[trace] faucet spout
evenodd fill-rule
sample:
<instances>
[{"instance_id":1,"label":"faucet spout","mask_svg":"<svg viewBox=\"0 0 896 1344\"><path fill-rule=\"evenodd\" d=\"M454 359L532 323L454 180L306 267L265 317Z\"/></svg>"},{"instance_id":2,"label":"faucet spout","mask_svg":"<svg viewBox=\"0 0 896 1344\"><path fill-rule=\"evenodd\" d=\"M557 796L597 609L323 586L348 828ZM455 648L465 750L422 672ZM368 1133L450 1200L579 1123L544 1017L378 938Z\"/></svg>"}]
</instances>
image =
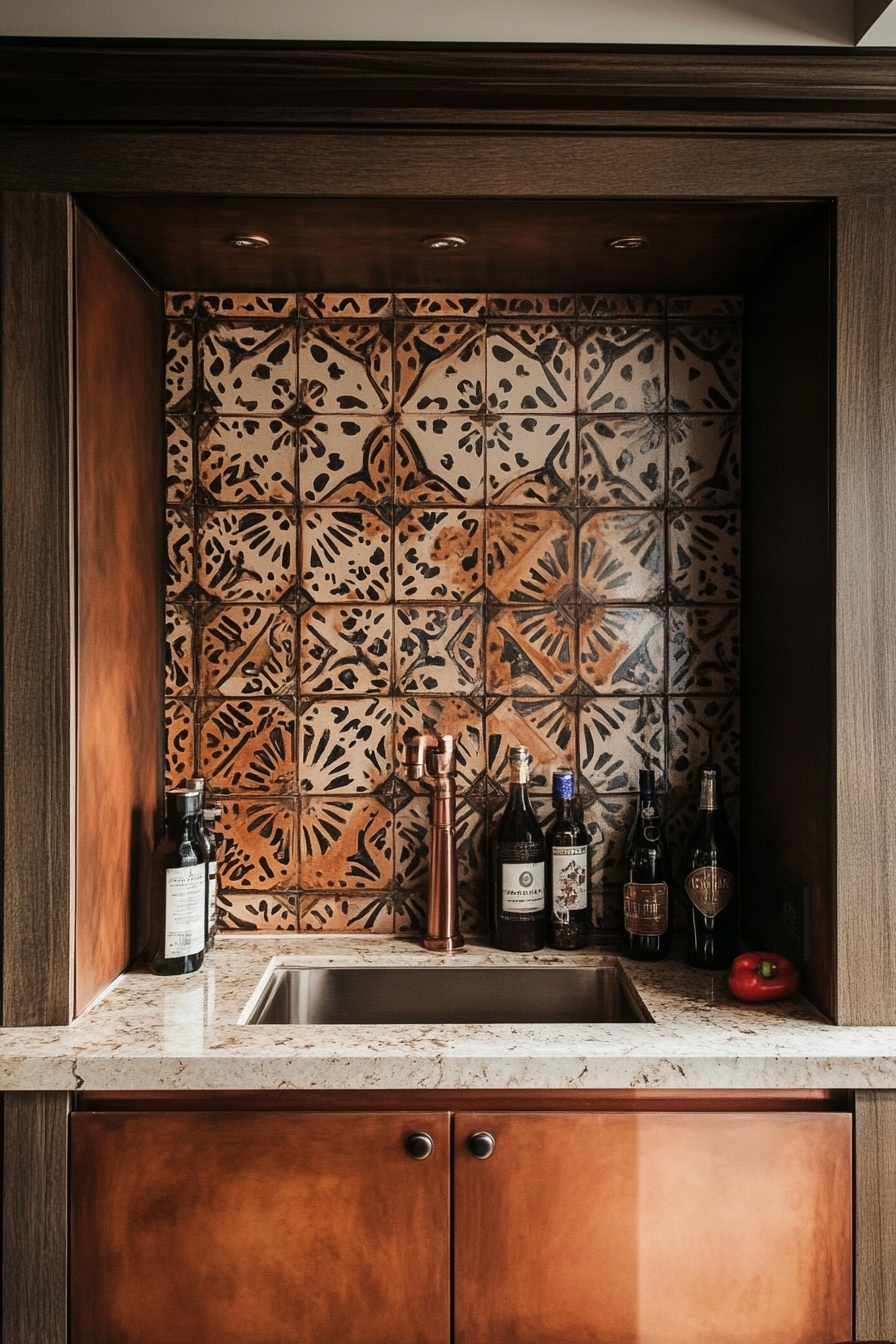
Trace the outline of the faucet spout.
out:
<instances>
[{"instance_id":1,"label":"faucet spout","mask_svg":"<svg viewBox=\"0 0 896 1344\"><path fill-rule=\"evenodd\" d=\"M460 931L457 892L456 815L456 749L452 735L418 734L404 744L403 763L408 779L421 782L430 794L430 855L427 930L422 945L428 950L444 952L457 950L465 945Z\"/></svg>"}]
</instances>

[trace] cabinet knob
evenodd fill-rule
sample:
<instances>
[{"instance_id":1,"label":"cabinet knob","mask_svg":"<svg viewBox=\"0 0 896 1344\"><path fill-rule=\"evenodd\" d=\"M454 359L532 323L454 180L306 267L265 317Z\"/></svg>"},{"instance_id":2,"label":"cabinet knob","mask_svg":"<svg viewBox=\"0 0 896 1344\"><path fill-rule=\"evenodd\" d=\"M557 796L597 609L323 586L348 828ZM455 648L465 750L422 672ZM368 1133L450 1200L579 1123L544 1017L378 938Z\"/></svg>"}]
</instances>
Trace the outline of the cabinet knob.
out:
<instances>
[{"instance_id":1,"label":"cabinet knob","mask_svg":"<svg viewBox=\"0 0 896 1344\"><path fill-rule=\"evenodd\" d=\"M493 1154L497 1143L494 1138L489 1132L475 1132L468 1137L467 1146L470 1153L477 1159L485 1160Z\"/></svg>"},{"instance_id":2,"label":"cabinet knob","mask_svg":"<svg viewBox=\"0 0 896 1344\"><path fill-rule=\"evenodd\" d=\"M411 1158L421 1161L429 1157L433 1150L434 1145L431 1136L424 1132L415 1132L406 1136L404 1143L406 1152Z\"/></svg>"}]
</instances>

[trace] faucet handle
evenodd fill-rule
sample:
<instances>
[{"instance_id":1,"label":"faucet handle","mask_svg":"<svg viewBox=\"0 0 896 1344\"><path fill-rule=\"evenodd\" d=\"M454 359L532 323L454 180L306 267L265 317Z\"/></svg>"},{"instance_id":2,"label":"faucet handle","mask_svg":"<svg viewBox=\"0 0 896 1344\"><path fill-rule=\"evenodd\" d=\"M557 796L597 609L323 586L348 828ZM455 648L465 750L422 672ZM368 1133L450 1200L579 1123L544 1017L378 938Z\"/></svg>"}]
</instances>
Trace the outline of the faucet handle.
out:
<instances>
[{"instance_id":1,"label":"faucet handle","mask_svg":"<svg viewBox=\"0 0 896 1344\"><path fill-rule=\"evenodd\" d=\"M401 762L405 767L409 779L416 780L422 779L427 771L429 751L438 746L438 740L434 735L426 734L417 734L403 742L400 747Z\"/></svg>"},{"instance_id":2,"label":"faucet handle","mask_svg":"<svg viewBox=\"0 0 896 1344\"><path fill-rule=\"evenodd\" d=\"M428 746L426 753L427 772L433 776L450 776L456 774L456 743L452 734L438 735L435 739L435 744Z\"/></svg>"}]
</instances>

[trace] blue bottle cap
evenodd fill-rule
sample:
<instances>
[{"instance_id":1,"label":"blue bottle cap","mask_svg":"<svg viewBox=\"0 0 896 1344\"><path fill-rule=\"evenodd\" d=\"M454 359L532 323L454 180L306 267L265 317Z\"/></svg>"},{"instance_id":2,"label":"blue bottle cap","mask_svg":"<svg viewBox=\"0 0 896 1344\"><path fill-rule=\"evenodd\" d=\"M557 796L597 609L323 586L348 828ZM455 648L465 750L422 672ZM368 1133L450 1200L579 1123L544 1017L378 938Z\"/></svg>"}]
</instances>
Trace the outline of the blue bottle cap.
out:
<instances>
[{"instance_id":1,"label":"blue bottle cap","mask_svg":"<svg viewBox=\"0 0 896 1344\"><path fill-rule=\"evenodd\" d=\"M575 775L572 770L562 769L553 771L553 782L552 791L554 799L570 800L575 797Z\"/></svg>"}]
</instances>

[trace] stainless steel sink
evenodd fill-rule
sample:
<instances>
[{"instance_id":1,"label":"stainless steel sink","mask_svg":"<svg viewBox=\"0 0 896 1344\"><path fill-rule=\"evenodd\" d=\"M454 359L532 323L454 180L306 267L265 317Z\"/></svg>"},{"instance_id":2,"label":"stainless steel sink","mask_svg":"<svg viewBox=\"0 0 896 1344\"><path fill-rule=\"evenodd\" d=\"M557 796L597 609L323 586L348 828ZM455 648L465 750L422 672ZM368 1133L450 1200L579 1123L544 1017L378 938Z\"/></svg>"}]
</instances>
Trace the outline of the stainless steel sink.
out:
<instances>
[{"instance_id":1,"label":"stainless steel sink","mask_svg":"<svg viewBox=\"0 0 896 1344\"><path fill-rule=\"evenodd\" d=\"M653 1021L618 967L562 967L533 965L517 967L400 967L273 967L261 983L244 1021L251 1024L477 1024L500 1023L614 1023Z\"/></svg>"}]
</instances>

